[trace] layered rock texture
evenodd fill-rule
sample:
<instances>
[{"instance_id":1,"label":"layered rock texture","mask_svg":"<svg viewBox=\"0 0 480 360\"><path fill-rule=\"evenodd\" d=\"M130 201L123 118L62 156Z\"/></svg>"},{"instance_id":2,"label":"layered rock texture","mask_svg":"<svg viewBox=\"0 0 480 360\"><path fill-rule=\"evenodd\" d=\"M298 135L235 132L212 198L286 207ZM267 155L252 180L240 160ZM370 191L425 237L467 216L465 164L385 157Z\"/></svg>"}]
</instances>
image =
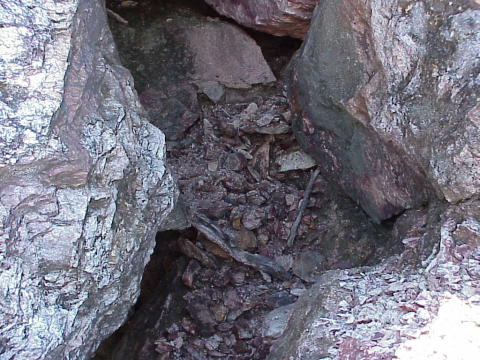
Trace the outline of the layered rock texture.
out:
<instances>
[{"instance_id":1,"label":"layered rock texture","mask_svg":"<svg viewBox=\"0 0 480 360\"><path fill-rule=\"evenodd\" d=\"M5 359L88 359L100 342L123 322L130 307L138 296L141 274L153 248L156 228L170 210L176 193L172 179L164 164L164 135L147 121L147 115L138 101L131 76L120 64L107 23L103 2L99 0L35 1L2 1L0 5L0 302L0 358Z\"/></svg>"},{"instance_id":2,"label":"layered rock texture","mask_svg":"<svg viewBox=\"0 0 480 360\"><path fill-rule=\"evenodd\" d=\"M478 196L480 192L479 96L480 92L480 13L478 1L438 1L326 0L319 2L307 38L290 70L290 92L292 105L295 110L294 128L302 145L323 167L326 175L338 182L343 190L363 207L375 221L382 221L409 208L413 208L436 196L454 203Z\"/></svg>"},{"instance_id":3,"label":"layered rock texture","mask_svg":"<svg viewBox=\"0 0 480 360\"><path fill-rule=\"evenodd\" d=\"M479 353L480 349L477 339L479 334L480 318L479 303L480 295L480 215L478 202L469 202L444 208L437 206L427 211L410 211L401 217L396 228L396 235L403 239L406 250L399 256L392 257L380 265L346 270L331 270L324 273L316 284L302 295L296 303L285 332L272 347L268 360L287 359L315 360L320 359L399 359L403 360L435 358L454 359L469 358ZM437 243L432 252L428 244Z\"/></svg>"},{"instance_id":4,"label":"layered rock texture","mask_svg":"<svg viewBox=\"0 0 480 360\"><path fill-rule=\"evenodd\" d=\"M232 18L240 24L253 29L266 32L278 36L288 36L303 39L308 32L313 11L318 1L319 0L206 0L206 2L222 15Z\"/></svg>"}]
</instances>

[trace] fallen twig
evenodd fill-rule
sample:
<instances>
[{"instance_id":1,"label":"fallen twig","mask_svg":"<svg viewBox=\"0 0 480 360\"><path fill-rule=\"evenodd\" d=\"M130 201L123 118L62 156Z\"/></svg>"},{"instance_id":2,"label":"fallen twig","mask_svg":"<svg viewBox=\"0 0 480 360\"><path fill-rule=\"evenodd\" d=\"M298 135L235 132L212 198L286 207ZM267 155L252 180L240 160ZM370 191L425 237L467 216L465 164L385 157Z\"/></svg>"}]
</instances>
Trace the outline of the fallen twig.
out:
<instances>
[{"instance_id":1,"label":"fallen twig","mask_svg":"<svg viewBox=\"0 0 480 360\"><path fill-rule=\"evenodd\" d=\"M108 16L120 23L127 25L129 24L127 20L126 20L118 14L116 13L112 10L107 8L106 11Z\"/></svg>"},{"instance_id":2,"label":"fallen twig","mask_svg":"<svg viewBox=\"0 0 480 360\"><path fill-rule=\"evenodd\" d=\"M206 236L207 239L217 245L235 260L247 266L252 267L276 278L283 279L288 279L289 275L284 268L274 261L264 256L256 254L252 254L230 245L230 240L228 235L215 224L203 215L197 214L192 220L192 225L199 231Z\"/></svg>"},{"instance_id":3,"label":"fallen twig","mask_svg":"<svg viewBox=\"0 0 480 360\"><path fill-rule=\"evenodd\" d=\"M312 191L315 181L318 176L320 172L319 166L311 174L311 176L303 197L297 216L293 225L290 232L287 242L287 246L292 246L298 230L298 227L300 223L304 213L307 207L311 191Z\"/></svg>"}]
</instances>

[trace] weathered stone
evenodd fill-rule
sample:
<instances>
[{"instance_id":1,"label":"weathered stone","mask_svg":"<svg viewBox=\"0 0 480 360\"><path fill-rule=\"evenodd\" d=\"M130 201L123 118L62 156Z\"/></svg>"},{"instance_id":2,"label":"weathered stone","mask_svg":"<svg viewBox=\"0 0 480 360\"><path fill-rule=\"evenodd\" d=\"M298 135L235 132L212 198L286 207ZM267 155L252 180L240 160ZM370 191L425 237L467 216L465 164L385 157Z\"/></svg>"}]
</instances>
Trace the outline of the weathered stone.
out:
<instances>
[{"instance_id":1,"label":"weathered stone","mask_svg":"<svg viewBox=\"0 0 480 360\"><path fill-rule=\"evenodd\" d=\"M465 318L478 319L478 305L474 305L480 297L480 290L470 282L477 281L480 267L480 252L474 239L480 237L480 227L471 226L468 232L459 231L462 225L473 224L480 214L479 201L469 201L459 205L451 205L447 207L432 207L427 214L429 225L419 230L416 211L408 212L405 217L413 217L411 221L404 220L405 229L410 222L412 229L404 233L415 233L423 240L417 242L414 248L407 248L400 256L392 257L376 267L368 267L346 270L333 270L325 272L314 285L301 296L296 303L286 331L274 345L268 359L289 358L315 360L321 358L366 359L417 358L423 354L441 354L445 359L454 356L451 348L455 343L455 349L463 349L475 352L479 345L472 340L475 319L470 324L470 332L465 329ZM422 243L436 244L433 250L425 248ZM462 337L457 334L469 334Z\"/></svg>"},{"instance_id":2,"label":"weathered stone","mask_svg":"<svg viewBox=\"0 0 480 360\"><path fill-rule=\"evenodd\" d=\"M216 81L201 81L196 83L196 84L202 93L203 92L209 99L215 103L221 102L224 99L225 95L225 86Z\"/></svg>"},{"instance_id":3,"label":"weathered stone","mask_svg":"<svg viewBox=\"0 0 480 360\"><path fill-rule=\"evenodd\" d=\"M284 331L287 326L288 321L292 313L294 305L291 304L274 310L267 315L263 323L262 328L262 333L263 337L271 339L276 339L280 337Z\"/></svg>"},{"instance_id":4,"label":"weathered stone","mask_svg":"<svg viewBox=\"0 0 480 360\"><path fill-rule=\"evenodd\" d=\"M145 5L149 10L136 11L118 9L119 14L129 21L129 26L113 21L110 23L123 62L132 72L142 103L149 114L153 124L164 131L168 140L178 140L199 117L200 110L197 98L197 92L202 92L214 102L220 102L225 98L227 89L249 90L255 85L271 84L275 81L275 77L263 57L261 50L255 41L234 25L219 21L213 22L191 10L177 7L167 2L155 2Z\"/></svg>"},{"instance_id":5,"label":"weathered stone","mask_svg":"<svg viewBox=\"0 0 480 360\"><path fill-rule=\"evenodd\" d=\"M245 212L242 217L242 223L245 228L249 230L253 230L259 227L265 217L265 213L262 209L258 208L248 208Z\"/></svg>"},{"instance_id":6,"label":"weathered stone","mask_svg":"<svg viewBox=\"0 0 480 360\"><path fill-rule=\"evenodd\" d=\"M312 13L318 0L218 0L207 0L205 1L221 14L232 18L242 25L278 36L289 36L303 39L308 31Z\"/></svg>"},{"instance_id":7,"label":"weathered stone","mask_svg":"<svg viewBox=\"0 0 480 360\"><path fill-rule=\"evenodd\" d=\"M243 250L247 250L254 251L258 246L258 242L254 232L246 229L247 228L241 227L240 231L239 231L234 234L233 241L235 246L238 247Z\"/></svg>"},{"instance_id":8,"label":"weathered stone","mask_svg":"<svg viewBox=\"0 0 480 360\"><path fill-rule=\"evenodd\" d=\"M299 277L304 281L315 282L317 277L321 274L321 271L325 269L325 261L323 256L318 253L312 252L304 252L298 254L293 262L293 273Z\"/></svg>"},{"instance_id":9,"label":"weathered stone","mask_svg":"<svg viewBox=\"0 0 480 360\"><path fill-rule=\"evenodd\" d=\"M172 210L168 215L161 223L160 227L157 231L178 230L183 230L191 226L184 203L179 199Z\"/></svg>"},{"instance_id":10,"label":"weathered stone","mask_svg":"<svg viewBox=\"0 0 480 360\"><path fill-rule=\"evenodd\" d=\"M291 68L289 90L294 111L294 129L301 144L323 167L323 172L336 182L376 220L381 221L406 209L416 207L432 196L428 191L429 186L435 188L439 196L454 202L480 194L480 168L474 154L479 152L478 102L480 85L478 74L478 54L480 50L480 11L474 2L461 0L448 2L434 0L405 3L399 0L388 2L379 0L359 1L339 1L327 0L319 3L308 36Z\"/></svg>"},{"instance_id":11,"label":"weathered stone","mask_svg":"<svg viewBox=\"0 0 480 360\"><path fill-rule=\"evenodd\" d=\"M147 121L147 116L137 99L130 73L121 66L107 23L103 1L92 0L42 1L14 2L1 0L0 6L0 205L0 335L2 344L1 357L7 359L85 359L90 357L103 339L119 327L138 296L140 280L145 265L153 249L156 229L172 207L175 193L172 179L164 164L164 135Z\"/></svg>"},{"instance_id":12,"label":"weathered stone","mask_svg":"<svg viewBox=\"0 0 480 360\"><path fill-rule=\"evenodd\" d=\"M314 159L303 151L299 149L293 149L277 156L276 162L279 166L279 172L283 172L295 170L306 170L315 166L316 164Z\"/></svg>"}]
</instances>

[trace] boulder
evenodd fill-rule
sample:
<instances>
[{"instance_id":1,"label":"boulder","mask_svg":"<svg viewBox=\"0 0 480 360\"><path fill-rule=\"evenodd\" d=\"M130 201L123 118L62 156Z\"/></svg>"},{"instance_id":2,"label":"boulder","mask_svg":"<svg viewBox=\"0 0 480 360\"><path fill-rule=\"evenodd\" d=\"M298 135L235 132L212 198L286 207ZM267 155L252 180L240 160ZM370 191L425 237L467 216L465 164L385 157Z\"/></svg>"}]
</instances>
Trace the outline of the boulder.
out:
<instances>
[{"instance_id":1,"label":"boulder","mask_svg":"<svg viewBox=\"0 0 480 360\"><path fill-rule=\"evenodd\" d=\"M0 0L0 318L0 358L8 359L88 359L102 341L121 325L139 294L140 279L153 248L156 230L173 205L176 189L164 161L164 135L147 121L148 117L138 100L130 73L121 66L106 19L104 4L101 0L69 0L60 2L52 0L32 0L27 2Z\"/></svg>"},{"instance_id":2,"label":"boulder","mask_svg":"<svg viewBox=\"0 0 480 360\"><path fill-rule=\"evenodd\" d=\"M129 21L129 26L110 19L110 25L124 65L132 71L140 99L150 116L151 122L165 133L167 140L175 141L181 139L184 133L200 117L200 108L196 93L202 93L215 103L228 100L232 94L254 92L259 85L271 85L276 79L264 58L261 50L254 40L235 25L206 17L180 5L168 3L153 3L133 9L118 9L119 14Z\"/></svg>"},{"instance_id":3,"label":"boulder","mask_svg":"<svg viewBox=\"0 0 480 360\"><path fill-rule=\"evenodd\" d=\"M318 1L319 0L216 0L206 0L216 11L225 16L232 18L241 25L278 36L288 36L303 39L308 31L313 11Z\"/></svg>"},{"instance_id":4,"label":"boulder","mask_svg":"<svg viewBox=\"0 0 480 360\"><path fill-rule=\"evenodd\" d=\"M289 70L289 92L294 115L293 128L302 147L323 166L324 173L333 180L375 220L380 222L437 196L453 203L477 196L480 192L479 128L480 62L480 11L478 2L461 0L446 2L437 0L421 1L344 0L340 1L326 0L320 2L315 11L309 34Z\"/></svg>"},{"instance_id":5,"label":"boulder","mask_svg":"<svg viewBox=\"0 0 480 360\"><path fill-rule=\"evenodd\" d=\"M479 326L478 305L480 291L477 284L480 272L480 228L479 224L480 208L478 201L469 201L460 205L434 206L426 214L429 226L418 227L418 211L406 211L404 225L411 224L410 230L404 232L402 239L406 249L400 256L395 256L374 267L365 267L346 270L329 270L320 277L317 283L300 296L294 306L285 331L272 347L268 360L285 359L315 360L320 359L416 359L437 356L444 358L469 357L463 354L478 352L478 343L474 339L478 334L474 327ZM436 244L434 250L424 244ZM469 326L464 326L467 318L472 322Z\"/></svg>"}]
</instances>

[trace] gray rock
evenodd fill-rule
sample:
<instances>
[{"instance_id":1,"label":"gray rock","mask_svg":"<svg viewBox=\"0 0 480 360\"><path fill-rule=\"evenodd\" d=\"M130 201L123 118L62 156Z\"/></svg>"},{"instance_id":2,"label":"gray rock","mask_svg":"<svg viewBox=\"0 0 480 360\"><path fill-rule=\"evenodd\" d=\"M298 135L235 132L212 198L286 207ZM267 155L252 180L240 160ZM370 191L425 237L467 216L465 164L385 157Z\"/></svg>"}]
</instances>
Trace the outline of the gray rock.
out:
<instances>
[{"instance_id":1,"label":"gray rock","mask_svg":"<svg viewBox=\"0 0 480 360\"><path fill-rule=\"evenodd\" d=\"M475 156L480 150L477 139L480 134L478 123L480 81L478 76L480 43L480 12L476 3L469 1L414 1L403 7L403 2L372 0L363 3L327 0L318 4L309 33L290 70L290 83L289 90L295 114L293 127L301 144L323 167L324 173L340 185L345 192L361 205L372 218L381 221L410 208L414 208L435 195L428 190L433 187L438 195L454 203L478 195L480 191L480 168Z\"/></svg>"},{"instance_id":2,"label":"gray rock","mask_svg":"<svg viewBox=\"0 0 480 360\"><path fill-rule=\"evenodd\" d=\"M221 102L224 99L225 95L225 88L223 85L216 81L201 81L196 84L201 92L205 94L209 99L215 103Z\"/></svg>"},{"instance_id":3,"label":"gray rock","mask_svg":"<svg viewBox=\"0 0 480 360\"><path fill-rule=\"evenodd\" d=\"M267 315L264 320L262 326L262 337L269 339L276 339L280 337L285 330L286 327L293 310L294 304L290 304L279 308L274 310Z\"/></svg>"},{"instance_id":4,"label":"gray rock","mask_svg":"<svg viewBox=\"0 0 480 360\"><path fill-rule=\"evenodd\" d=\"M298 254L293 262L293 273L305 281L311 282L315 282L317 277L320 275L321 271L325 269L325 261L323 256L317 253L313 252L304 252Z\"/></svg>"},{"instance_id":5,"label":"gray rock","mask_svg":"<svg viewBox=\"0 0 480 360\"><path fill-rule=\"evenodd\" d=\"M187 214L187 211L183 202L180 198L178 200L172 210L161 223L159 231L176 230L183 230L191 226L191 224Z\"/></svg>"},{"instance_id":6,"label":"gray rock","mask_svg":"<svg viewBox=\"0 0 480 360\"><path fill-rule=\"evenodd\" d=\"M0 5L0 83L0 241L0 334L3 359L85 359L90 357L101 341L121 325L139 293L139 285L144 267L153 249L156 229L172 207L176 191L164 161L164 135L147 121L147 116L137 99L132 77L120 64L106 19L103 1L90 0L10 2L1 0Z\"/></svg>"},{"instance_id":7,"label":"gray rock","mask_svg":"<svg viewBox=\"0 0 480 360\"><path fill-rule=\"evenodd\" d=\"M207 0L205 1L221 14L232 18L242 25L279 36L289 36L303 39L308 31L312 13L318 0L215 0Z\"/></svg>"}]
</instances>

